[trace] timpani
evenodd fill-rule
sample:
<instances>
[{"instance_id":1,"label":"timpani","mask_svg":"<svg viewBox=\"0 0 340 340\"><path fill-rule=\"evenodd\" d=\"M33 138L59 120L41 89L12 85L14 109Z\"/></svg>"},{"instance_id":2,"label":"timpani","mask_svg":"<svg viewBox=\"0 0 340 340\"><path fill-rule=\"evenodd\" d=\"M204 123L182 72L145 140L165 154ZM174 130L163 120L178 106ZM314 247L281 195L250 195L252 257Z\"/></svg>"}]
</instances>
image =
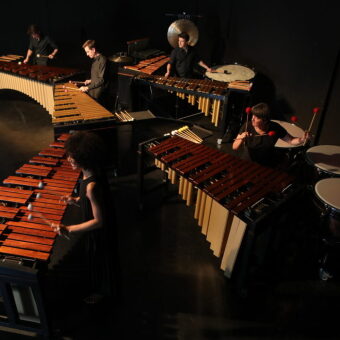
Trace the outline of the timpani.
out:
<instances>
[{"instance_id":1,"label":"timpani","mask_svg":"<svg viewBox=\"0 0 340 340\"><path fill-rule=\"evenodd\" d=\"M305 156L308 163L316 170L318 178L331 177L340 177L340 146L332 145L320 145L309 148L306 152Z\"/></svg>"},{"instance_id":2,"label":"timpani","mask_svg":"<svg viewBox=\"0 0 340 340\"><path fill-rule=\"evenodd\" d=\"M294 161L303 148L303 143L295 145L293 145L284 141L283 139L279 138L276 143L275 146L276 150L280 152L283 152L288 160L290 166L293 161ZM277 123L287 131L287 133L293 137L303 137L305 133L304 130L295 124L284 121L278 120L270 120L273 122Z\"/></svg>"},{"instance_id":3,"label":"timpani","mask_svg":"<svg viewBox=\"0 0 340 340\"><path fill-rule=\"evenodd\" d=\"M255 77L255 72L250 68L237 64L229 64L231 65L226 65L214 67L215 72L206 72L205 75L210 79L223 82L245 81L249 81Z\"/></svg>"}]
</instances>

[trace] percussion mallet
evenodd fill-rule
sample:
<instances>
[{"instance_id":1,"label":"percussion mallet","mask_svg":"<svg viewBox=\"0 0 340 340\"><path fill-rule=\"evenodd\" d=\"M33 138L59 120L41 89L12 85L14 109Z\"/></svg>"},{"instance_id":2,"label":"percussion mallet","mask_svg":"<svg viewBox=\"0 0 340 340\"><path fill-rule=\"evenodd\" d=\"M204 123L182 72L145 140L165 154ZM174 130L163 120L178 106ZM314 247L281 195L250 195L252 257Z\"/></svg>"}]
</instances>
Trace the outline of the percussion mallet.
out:
<instances>
[{"instance_id":1,"label":"percussion mallet","mask_svg":"<svg viewBox=\"0 0 340 340\"><path fill-rule=\"evenodd\" d=\"M190 129L188 126L183 126L182 129L182 131L184 131L190 136L195 139L200 143L204 141L196 134L191 130Z\"/></svg>"},{"instance_id":2,"label":"percussion mallet","mask_svg":"<svg viewBox=\"0 0 340 340\"><path fill-rule=\"evenodd\" d=\"M130 121L133 121L135 119L125 110L124 112L127 117L128 117Z\"/></svg>"},{"instance_id":3,"label":"percussion mallet","mask_svg":"<svg viewBox=\"0 0 340 340\"><path fill-rule=\"evenodd\" d=\"M188 140L193 142L197 142L197 140L196 140L182 130L185 130L185 128L183 127L177 130L173 130L171 133L174 135L180 136L180 137Z\"/></svg>"},{"instance_id":4,"label":"percussion mallet","mask_svg":"<svg viewBox=\"0 0 340 340\"><path fill-rule=\"evenodd\" d=\"M85 81L74 81L70 80L69 83L72 84L76 84L74 85L79 84L85 84Z\"/></svg>"},{"instance_id":5,"label":"percussion mallet","mask_svg":"<svg viewBox=\"0 0 340 340\"><path fill-rule=\"evenodd\" d=\"M37 56L36 54L37 58L50 58L48 57L50 56L46 55L37 54Z\"/></svg>"},{"instance_id":6,"label":"percussion mallet","mask_svg":"<svg viewBox=\"0 0 340 340\"><path fill-rule=\"evenodd\" d=\"M75 91L79 91L79 89L77 88L75 88L63 85L62 88L65 89L69 89Z\"/></svg>"},{"instance_id":7,"label":"percussion mallet","mask_svg":"<svg viewBox=\"0 0 340 340\"><path fill-rule=\"evenodd\" d=\"M67 203L67 204L74 205L78 207L80 207L80 205L72 200L68 202ZM38 192L40 193L36 193L36 199L38 199L42 197L42 193ZM61 201L63 196L57 196L59 197L59 201Z\"/></svg>"},{"instance_id":8,"label":"percussion mallet","mask_svg":"<svg viewBox=\"0 0 340 340\"><path fill-rule=\"evenodd\" d=\"M34 212L44 221L46 225L52 226L54 223L45 217L41 212L37 211L34 210L32 203L29 203L26 210ZM28 220L31 221L34 219L33 213L32 215L31 212L28 216ZM67 235L63 235L68 239L70 239Z\"/></svg>"},{"instance_id":9,"label":"percussion mallet","mask_svg":"<svg viewBox=\"0 0 340 340\"><path fill-rule=\"evenodd\" d=\"M245 111L247 116L246 121L245 130L247 133L248 126L249 116L251 112L251 107L246 107Z\"/></svg>"},{"instance_id":10,"label":"percussion mallet","mask_svg":"<svg viewBox=\"0 0 340 340\"><path fill-rule=\"evenodd\" d=\"M296 116L291 116L290 119L293 124L297 122L298 121L298 117Z\"/></svg>"},{"instance_id":11,"label":"percussion mallet","mask_svg":"<svg viewBox=\"0 0 340 340\"><path fill-rule=\"evenodd\" d=\"M269 131L268 133L260 135L255 135L251 137L260 137L268 135L269 136L273 136L277 133L274 131ZM245 138L235 138L237 139L233 139L236 140L241 140Z\"/></svg>"},{"instance_id":12,"label":"percussion mallet","mask_svg":"<svg viewBox=\"0 0 340 340\"><path fill-rule=\"evenodd\" d=\"M311 122L307 131L306 132L307 134L310 133L311 129L315 119L316 115L320 112L320 108L319 107L315 107L314 109L313 107L312 113L313 111L313 116ZM305 146L305 145L307 141L307 138L304 142L303 146Z\"/></svg>"}]
</instances>

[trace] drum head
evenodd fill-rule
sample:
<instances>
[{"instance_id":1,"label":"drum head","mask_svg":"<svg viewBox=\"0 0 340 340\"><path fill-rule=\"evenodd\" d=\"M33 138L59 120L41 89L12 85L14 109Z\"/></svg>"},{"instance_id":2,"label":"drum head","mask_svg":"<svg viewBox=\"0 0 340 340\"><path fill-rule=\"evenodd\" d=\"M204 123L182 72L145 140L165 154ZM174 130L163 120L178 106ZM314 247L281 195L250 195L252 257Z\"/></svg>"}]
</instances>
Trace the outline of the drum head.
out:
<instances>
[{"instance_id":1,"label":"drum head","mask_svg":"<svg viewBox=\"0 0 340 340\"><path fill-rule=\"evenodd\" d=\"M332 208L340 213L340 178L326 178L328 179L323 179L316 183L315 188L315 192L319 199Z\"/></svg>"},{"instance_id":2,"label":"drum head","mask_svg":"<svg viewBox=\"0 0 340 340\"><path fill-rule=\"evenodd\" d=\"M340 176L340 146L330 145L320 145L309 148L306 152L306 158L309 163L318 168L322 170L335 176Z\"/></svg>"},{"instance_id":3,"label":"drum head","mask_svg":"<svg viewBox=\"0 0 340 340\"><path fill-rule=\"evenodd\" d=\"M253 79L255 76L255 72L251 69L247 67L235 64L231 64L233 65L225 65L214 68L217 72L206 72L206 76L211 79L214 80L225 82L242 81L247 81Z\"/></svg>"},{"instance_id":4,"label":"drum head","mask_svg":"<svg viewBox=\"0 0 340 340\"><path fill-rule=\"evenodd\" d=\"M304 136L304 132L301 128L294 124L285 121L273 120L272 121L277 123L285 129L291 136L296 137L302 137ZM278 139L275 145L275 147L280 148L295 148L303 146L303 144L296 145L292 145L286 142L281 139Z\"/></svg>"}]
</instances>

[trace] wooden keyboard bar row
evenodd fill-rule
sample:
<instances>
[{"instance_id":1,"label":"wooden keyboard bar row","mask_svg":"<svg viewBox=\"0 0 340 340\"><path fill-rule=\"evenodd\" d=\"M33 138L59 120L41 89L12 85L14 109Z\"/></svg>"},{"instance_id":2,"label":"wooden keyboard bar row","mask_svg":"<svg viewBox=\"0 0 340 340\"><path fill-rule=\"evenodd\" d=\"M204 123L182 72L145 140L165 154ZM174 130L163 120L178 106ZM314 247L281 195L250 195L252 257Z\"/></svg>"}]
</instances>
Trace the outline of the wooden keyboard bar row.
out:
<instances>
[{"instance_id":1,"label":"wooden keyboard bar row","mask_svg":"<svg viewBox=\"0 0 340 340\"><path fill-rule=\"evenodd\" d=\"M231 276L240 247L249 222L253 207L263 200L273 196L278 197L282 196L283 191L293 183L294 178L283 172L256 164L222 152L203 145L199 145L176 136L174 136L149 147L148 151L155 157L155 165L167 173L168 179L174 184L178 183L178 191L188 206L195 204L194 218L197 219L202 232L210 243L210 247L214 254L221 259L221 267L225 272L226 276Z\"/></svg>"}]
</instances>

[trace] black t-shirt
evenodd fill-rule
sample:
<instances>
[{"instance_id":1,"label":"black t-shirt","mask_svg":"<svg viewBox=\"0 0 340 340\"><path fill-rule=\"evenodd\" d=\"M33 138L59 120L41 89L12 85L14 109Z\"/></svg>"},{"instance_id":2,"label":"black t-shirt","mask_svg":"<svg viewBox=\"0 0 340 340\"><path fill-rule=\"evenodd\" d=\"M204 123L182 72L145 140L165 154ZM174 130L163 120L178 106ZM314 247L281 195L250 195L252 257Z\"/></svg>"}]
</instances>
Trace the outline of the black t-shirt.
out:
<instances>
[{"instance_id":1,"label":"black t-shirt","mask_svg":"<svg viewBox=\"0 0 340 340\"><path fill-rule=\"evenodd\" d=\"M193 78L194 74L193 72L195 64L197 64L200 60L200 59L194 48L190 46L189 45L187 50L177 47L171 52L170 59L169 63L175 66L176 75L183 78Z\"/></svg>"},{"instance_id":2,"label":"black t-shirt","mask_svg":"<svg viewBox=\"0 0 340 340\"><path fill-rule=\"evenodd\" d=\"M283 138L287 135L287 131L280 125L278 123L270 121L267 128L267 133L271 131L275 133L273 136L265 135L259 135L249 121L248 126L248 132L252 135L246 139L246 144L251 160L263 165L268 166L276 166L280 161L281 155L275 147L276 142L279 138ZM242 126L241 132L245 131L245 125Z\"/></svg>"},{"instance_id":3,"label":"black t-shirt","mask_svg":"<svg viewBox=\"0 0 340 340\"><path fill-rule=\"evenodd\" d=\"M29 48L31 50L36 54L44 55L48 55L54 51L52 50L58 49L57 45L54 43L55 42L48 37L50 36L42 36L39 40L32 37L30 37Z\"/></svg>"}]
</instances>

